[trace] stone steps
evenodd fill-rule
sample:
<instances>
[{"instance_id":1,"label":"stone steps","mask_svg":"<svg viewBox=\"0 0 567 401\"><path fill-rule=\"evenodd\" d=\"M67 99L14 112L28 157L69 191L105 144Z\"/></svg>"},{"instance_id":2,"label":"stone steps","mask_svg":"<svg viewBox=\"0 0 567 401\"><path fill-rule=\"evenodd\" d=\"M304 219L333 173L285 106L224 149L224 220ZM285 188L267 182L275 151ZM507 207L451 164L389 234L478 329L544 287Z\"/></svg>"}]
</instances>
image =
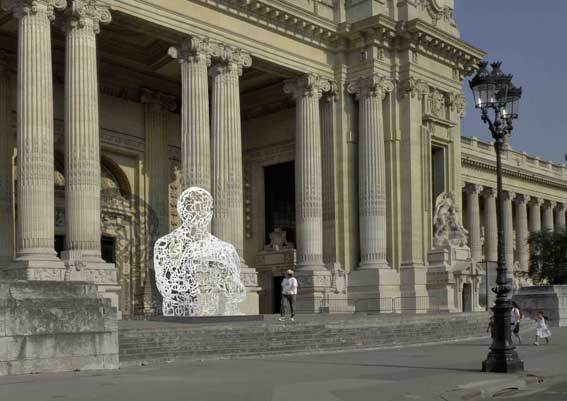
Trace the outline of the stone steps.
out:
<instances>
[{"instance_id":1,"label":"stone steps","mask_svg":"<svg viewBox=\"0 0 567 401\"><path fill-rule=\"evenodd\" d=\"M364 316L326 319L318 317L312 322L306 320L293 323L272 321L206 325L193 324L172 326L167 323L151 324L145 323L138 328L130 322L127 327L119 329L120 359L121 366L136 365L144 363L160 363L165 361L211 359L258 356L259 355L382 347L448 341L462 338L481 337L486 335L488 313L479 313L399 317Z\"/></svg>"}]
</instances>

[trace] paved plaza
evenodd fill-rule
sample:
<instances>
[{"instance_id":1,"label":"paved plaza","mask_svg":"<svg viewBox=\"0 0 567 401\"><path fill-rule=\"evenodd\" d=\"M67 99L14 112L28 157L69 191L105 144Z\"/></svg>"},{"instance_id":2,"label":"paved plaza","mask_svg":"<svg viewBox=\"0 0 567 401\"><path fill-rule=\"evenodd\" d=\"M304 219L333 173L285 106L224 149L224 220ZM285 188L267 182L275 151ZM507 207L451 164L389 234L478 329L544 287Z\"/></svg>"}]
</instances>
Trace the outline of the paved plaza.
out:
<instances>
[{"instance_id":1,"label":"paved plaza","mask_svg":"<svg viewBox=\"0 0 567 401\"><path fill-rule=\"evenodd\" d=\"M564 367L567 356L567 328L554 328L551 345L535 347L531 331L523 334L525 344L518 348L526 367L526 373L519 375L486 374L480 372L481 361L486 355L488 338L463 342L358 352L271 356L263 358L176 363L127 368L116 371L79 372L60 374L29 375L0 378L0 400L35 401L59 400L80 401L100 400L109 401L135 400L140 401L283 401L360 401L373 400L388 401L411 400L480 400L514 395L513 399L550 401L567 400L567 372ZM538 385L536 376L545 380Z\"/></svg>"}]
</instances>

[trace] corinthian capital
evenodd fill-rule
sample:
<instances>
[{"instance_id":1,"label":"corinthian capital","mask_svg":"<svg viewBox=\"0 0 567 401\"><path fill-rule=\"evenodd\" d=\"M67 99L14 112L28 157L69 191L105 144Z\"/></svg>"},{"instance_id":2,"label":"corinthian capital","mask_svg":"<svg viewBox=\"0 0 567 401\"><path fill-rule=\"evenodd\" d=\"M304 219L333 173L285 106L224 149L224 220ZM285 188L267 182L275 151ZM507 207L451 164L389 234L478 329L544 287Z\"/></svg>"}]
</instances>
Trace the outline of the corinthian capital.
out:
<instances>
[{"instance_id":1,"label":"corinthian capital","mask_svg":"<svg viewBox=\"0 0 567 401\"><path fill-rule=\"evenodd\" d=\"M67 20L66 23L66 28L87 28L91 27L95 33L100 33L100 24L107 24L111 22L111 15L109 5L103 1L99 0L69 0L69 6L66 11Z\"/></svg>"},{"instance_id":2,"label":"corinthian capital","mask_svg":"<svg viewBox=\"0 0 567 401\"><path fill-rule=\"evenodd\" d=\"M221 44L218 44L213 47L213 52L212 57L217 61L219 65L228 67L230 69L236 69L238 75L242 75L243 69L244 68L250 67L252 63L252 59L249 53L241 49Z\"/></svg>"},{"instance_id":3,"label":"corinthian capital","mask_svg":"<svg viewBox=\"0 0 567 401\"><path fill-rule=\"evenodd\" d=\"M358 99L363 99L367 97L376 97L380 96L381 99L384 99L386 95L393 90L393 83L391 79L377 74L373 74L366 77L361 77L348 85L347 89L350 94L355 94Z\"/></svg>"},{"instance_id":4,"label":"corinthian capital","mask_svg":"<svg viewBox=\"0 0 567 401\"><path fill-rule=\"evenodd\" d=\"M291 94L294 98L307 97L313 97L320 98L324 92L330 91L331 87L330 81L315 74L309 73L297 78L286 80L284 83L284 92L287 94Z\"/></svg>"},{"instance_id":5,"label":"corinthian capital","mask_svg":"<svg viewBox=\"0 0 567 401\"><path fill-rule=\"evenodd\" d=\"M423 96L428 95L430 91L429 84L425 81L421 79L417 79L413 77L410 77L405 84L405 94L413 98L417 96L421 98Z\"/></svg>"},{"instance_id":6,"label":"corinthian capital","mask_svg":"<svg viewBox=\"0 0 567 401\"><path fill-rule=\"evenodd\" d=\"M208 38L202 38L194 36L185 40L177 46L173 46L168 49L168 53L172 58L177 59L180 64L185 63L196 63L201 62L205 63L209 67L211 63L211 56L213 52L213 47Z\"/></svg>"},{"instance_id":7,"label":"corinthian capital","mask_svg":"<svg viewBox=\"0 0 567 401\"><path fill-rule=\"evenodd\" d=\"M0 0L1 8L6 11L11 10L16 18L21 18L27 15L33 15L43 13L52 21L54 18L54 11L64 9L67 5L67 0Z\"/></svg>"}]
</instances>

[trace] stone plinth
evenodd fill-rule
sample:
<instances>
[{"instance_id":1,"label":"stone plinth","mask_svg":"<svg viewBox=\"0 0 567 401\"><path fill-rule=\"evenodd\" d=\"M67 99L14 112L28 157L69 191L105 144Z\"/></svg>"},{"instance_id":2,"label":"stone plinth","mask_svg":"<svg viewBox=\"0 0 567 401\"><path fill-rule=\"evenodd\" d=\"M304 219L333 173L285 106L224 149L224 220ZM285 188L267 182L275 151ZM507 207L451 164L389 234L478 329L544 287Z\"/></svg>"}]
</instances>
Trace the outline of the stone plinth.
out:
<instances>
[{"instance_id":1,"label":"stone plinth","mask_svg":"<svg viewBox=\"0 0 567 401\"><path fill-rule=\"evenodd\" d=\"M80 282L18 281L0 281L0 375L7 375L95 369L118 369L118 336L116 320L116 311L108 300L100 297L94 284Z\"/></svg>"},{"instance_id":2,"label":"stone plinth","mask_svg":"<svg viewBox=\"0 0 567 401\"><path fill-rule=\"evenodd\" d=\"M517 293L513 296L513 300L519 305L525 317L534 318L537 311L541 310L549 319L546 323L551 326L567 327L567 285L550 285L548 286L535 286L523 287L517 290Z\"/></svg>"},{"instance_id":3,"label":"stone plinth","mask_svg":"<svg viewBox=\"0 0 567 401\"><path fill-rule=\"evenodd\" d=\"M325 306L325 294L331 286L331 281L332 277L330 272L326 270L298 270L296 273L296 278L298 281L298 293L296 305L297 313L317 313L321 311L321 308Z\"/></svg>"},{"instance_id":4,"label":"stone plinth","mask_svg":"<svg viewBox=\"0 0 567 401\"><path fill-rule=\"evenodd\" d=\"M399 305L400 293L400 278L399 274L396 270L389 268L382 268L378 269L358 269L351 272L348 276L349 300L353 302L356 306L356 311L378 311L386 313L401 312L401 306Z\"/></svg>"}]
</instances>

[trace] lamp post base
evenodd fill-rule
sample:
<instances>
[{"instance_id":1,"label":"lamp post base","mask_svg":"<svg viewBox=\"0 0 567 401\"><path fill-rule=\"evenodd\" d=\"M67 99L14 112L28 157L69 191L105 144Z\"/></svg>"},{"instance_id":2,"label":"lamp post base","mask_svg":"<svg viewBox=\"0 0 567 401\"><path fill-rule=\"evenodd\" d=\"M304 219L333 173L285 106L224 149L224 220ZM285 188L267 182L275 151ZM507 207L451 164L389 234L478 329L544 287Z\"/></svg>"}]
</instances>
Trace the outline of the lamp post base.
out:
<instances>
[{"instance_id":1,"label":"lamp post base","mask_svg":"<svg viewBox=\"0 0 567 401\"><path fill-rule=\"evenodd\" d=\"M486 360L482 364L482 372L508 373L512 373L524 371L524 363L519 357L515 350L510 351L497 352L490 351L488 355Z\"/></svg>"}]
</instances>

